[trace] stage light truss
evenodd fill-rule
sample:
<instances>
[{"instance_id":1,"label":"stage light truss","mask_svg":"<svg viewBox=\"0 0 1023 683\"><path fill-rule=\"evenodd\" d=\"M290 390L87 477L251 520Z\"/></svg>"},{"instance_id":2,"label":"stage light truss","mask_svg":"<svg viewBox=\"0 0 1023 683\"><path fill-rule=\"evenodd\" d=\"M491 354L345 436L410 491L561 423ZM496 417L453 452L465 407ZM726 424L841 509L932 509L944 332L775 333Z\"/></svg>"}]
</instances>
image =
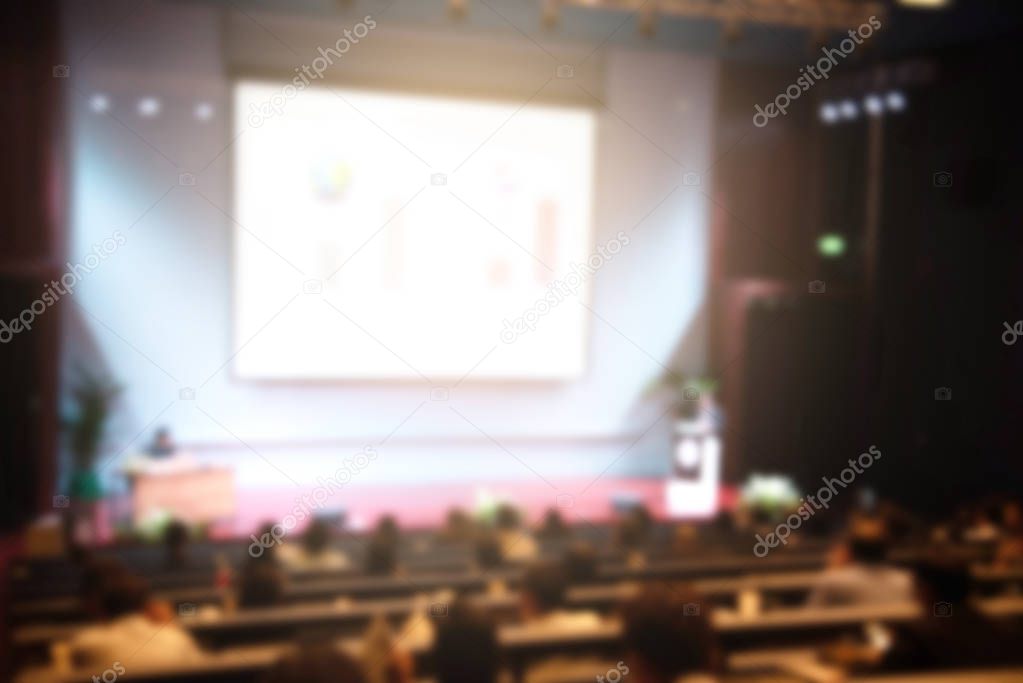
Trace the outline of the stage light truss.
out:
<instances>
[{"instance_id":1,"label":"stage light truss","mask_svg":"<svg viewBox=\"0 0 1023 683\"><path fill-rule=\"evenodd\" d=\"M637 13L662 17L714 19L730 25L745 23L775 25L814 30L846 30L857 27L873 16L882 18L886 15L885 4L870 0L541 0L544 4L544 15L548 22L556 16L559 7L585 8L599 10Z\"/></svg>"}]
</instances>

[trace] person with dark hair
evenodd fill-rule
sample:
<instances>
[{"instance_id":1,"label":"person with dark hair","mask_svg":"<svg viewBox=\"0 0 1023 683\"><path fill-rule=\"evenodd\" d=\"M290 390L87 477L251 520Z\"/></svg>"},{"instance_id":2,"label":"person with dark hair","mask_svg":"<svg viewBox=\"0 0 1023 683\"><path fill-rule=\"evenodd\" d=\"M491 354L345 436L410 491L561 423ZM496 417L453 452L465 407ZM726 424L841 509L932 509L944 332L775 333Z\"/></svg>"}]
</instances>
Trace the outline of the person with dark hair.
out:
<instances>
[{"instance_id":1,"label":"person with dark hair","mask_svg":"<svg viewBox=\"0 0 1023 683\"><path fill-rule=\"evenodd\" d=\"M669 683L681 677L697 674L714 675L721 670L721 653L707 613L708 607L698 595L683 587L651 586L621 606L622 634L624 656L620 666L628 666L628 679L633 683Z\"/></svg>"},{"instance_id":2,"label":"person with dark hair","mask_svg":"<svg viewBox=\"0 0 1023 683\"><path fill-rule=\"evenodd\" d=\"M559 511L555 508L551 508L546 511L542 525L536 536L543 540L550 541L556 541L565 539L570 536L570 530Z\"/></svg>"},{"instance_id":3,"label":"person with dark hair","mask_svg":"<svg viewBox=\"0 0 1023 683\"><path fill-rule=\"evenodd\" d=\"M1017 645L1023 642L1023 634L1008 623L998 623L976 609L969 600L970 578L968 565L944 560L929 560L917 568L917 595L923 609L920 619L895 627L890 648L881 655L881 668L892 670L957 669L975 667L991 667L1023 663L1023 654Z\"/></svg>"},{"instance_id":4,"label":"person with dark hair","mask_svg":"<svg viewBox=\"0 0 1023 683\"><path fill-rule=\"evenodd\" d=\"M433 660L437 683L493 683L497 678L500 656L495 624L482 612L463 600L458 600L450 606L447 616L443 619L438 620L433 646Z\"/></svg>"},{"instance_id":5,"label":"person with dark hair","mask_svg":"<svg viewBox=\"0 0 1023 683\"><path fill-rule=\"evenodd\" d=\"M653 520L648 510L642 505L636 505L629 508L620 520L616 529L616 544L627 550L640 550L648 541L653 530Z\"/></svg>"},{"instance_id":6,"label":"person with dark hair","mask_svg":"<svg viewBox=\"0 0 1023 683\"><path fill-rule=\"evenodd\" d=\"M571 630L598 627L602 622L598 614L584 610L566 610L568 585L568 578L562 566L556 564L540 563L529 568L524 574L520 591L520 612L523 622L529 625L538 627Z\"/></svg>"},{"instance_id":7,"label":"person with dark hair","mask_svg":"<svg viewBox=\"0 0 1023 683\"><path fill-rule=\"evenodd\" d=\"M854 525L847 543L849 561L843 565L826 568L818 579L808 598L808 604L814 606L865 605L873 604L910 603L914 599L912 573L887 564L888 538L883 521L861 519Z\"/></svg>"},{"instance_id":8,"label":"person with dark hair","mask_svg":"<svg viewBox=\"0 0 1023 683\"><path fill-rule=\"evenodd\" d=\"M562 565L568 580L571 584L579 584L592 583L598 576L598 559L596 551L589 542L580 541L571 545L562 558Z\"/></svg>"},{"instance_id":9,"label":"person with dark hair","mask_svg":"<svg viewBox=\"0 0 1023 683\"><path fill-rule=\"evenodd\" d=\"M92 620L101 620L104 616L103 598L105 594L106 587L113 578L122 574L127 574L128 570L122 563L115 559L103 557L89 557L84 563L79 582L78 592L85 614Z\"/></svg>"},{"instance_id":10,"label":"person with dark hair","mask_svg":"<svg viewBox=\"0 0 1023 683\"><path fill-rule=\"evenodd\" d=\"M398 568L398 546L400 538L400 532L395 519L391 516L384 516L380 520L366 548L364 563L364 571L371 575L387 575L394 574Z\"/></svg>"},{"instance_id":11,"label":"person with dark hair","mask_svg":"<svg viewBox=\"0 0 1023 683\"><path fill-rule=\"evenodd\" d=\"M497 538L500 544L502 559L506 562L523 562L535 560L539 553L539 548L531 533L523 528L520 514L514 507L508 504L501 504L497 509L495 516L495 523Z\"/></svg>"},{"instance_id":12,"label":"person with dark hair","mask_svg":"<svg viewBox=\"0 0 1023 683\"><path fill-rule=\"evenodd\" d=\"M501 566L503 559L501 553L501 546L499 541L493 533L484 533L477 540L474 546L474 557L475 565L478 570L486 571Z\"/></svg>"},{"instance_id":13,"label":"person with dark hair","mask_svg":"<svg viewBox=\"0 0 1023 683\"><path fill-rule=\"evenodd\" d=\"M400 529L395 518L391 515L385 515L380 518L377 524L374 534L377 539L396 545L400 542Z\"/></svg>"},{"instance_id":14,"label":"person with dark hair","mask_svg":"<svg viewBox=\"0 0 1023 683\"><path fill-rule=\"evenodd\" d=\"M642 566L646 560L646 548L653 530L653 521L645 507L638 505L629 509L616 527L614 537L616 546L626 552L627 562L630 566Z\"/></svg>"},{"instance_id":15,"label":"person with dark hair","mask_svg":"<svg viewBox=\"0 0 1023 683\"><path fill-rule=\"evenodd\" d=\"M238 588L238 607L244 609L275 606L282 603L287 583L286 575L275 563L257 560L252 560L246 564L239 579Z\"/></svg>"},{"instance_id":16,"label":"person with dark hair","mask_svg":"<svg viewBox=\"0 0 1023 683\"><path fill-rule=\"evenodd\" d=\"M364 672L355 660L331 644L317 644L301 647L279 659L262 677L262 683L366 683Z\"/></svg>"},{"instance_id":17,"label":"person with dark hair","mask_svg":"<svg viewBox=\"0 0 1023 683\"><path fill-rule=\"evenodd\" d=\"M324 519L314 519L309 525L302 537L301 547L297 550L286 544L281 546L277 554L280 560L287 568L295 570L338 570L348 568L350 564L347 557L340 550L330 547L331 535L331 525Z\"/></svg>"},{"instance_id":18,"label":"person with dark hair","mask_svg":"<svg viewBox=\"0 0 1023 683\"><path fill-rule=\"evenodd\" d=\"M163 540L165 554L164 559L165 568L171 570L178 570L186 568L189 564L188 553L189 530L186 524L180 520L174 519L167 526L164 531Z\"/></svg>"},{"instance_id":19,"label":"person with dark hair","mask_svg":"<svg viewBox=\"0 0 1023 683\"><path fill-rule=\"evenodd\" d=\"M466 512L460 508L453 508L448 511L446 517L444 527L438 535L439 540L451 543L466 543L472 541L475 535L475 529L472 520Z\"/></svg>"},{"instance_id":20,"label":"person with dark hair","mask_svg":"<svg viewBox=\"0 0 1023 683\"><path fill-rule=\"evenodd\" d=\"M1009 501L1003 504L1000 513L1000 523L1001 537L995 550L995 564L1002 567L1023 566L1023 508L1018 501Z\"/></svg>"},{"instance_id":21,"label":"person with dark hair","mask_svg":"<svg viewBox=\"0 0 1023 683\"><path fill-rule=\"evenodd\" d=\"M189 633L174 623L165 606L151 599L147 582L122 570L115 570L93 585L98 594L98 603L103 622L82 627L74 634L67 644L75 665L109 667L112 662L123 659L131 652L133 664L141 666L159 665L193 661L201 658L201 652Z\"/></svg>"}]
</instances>

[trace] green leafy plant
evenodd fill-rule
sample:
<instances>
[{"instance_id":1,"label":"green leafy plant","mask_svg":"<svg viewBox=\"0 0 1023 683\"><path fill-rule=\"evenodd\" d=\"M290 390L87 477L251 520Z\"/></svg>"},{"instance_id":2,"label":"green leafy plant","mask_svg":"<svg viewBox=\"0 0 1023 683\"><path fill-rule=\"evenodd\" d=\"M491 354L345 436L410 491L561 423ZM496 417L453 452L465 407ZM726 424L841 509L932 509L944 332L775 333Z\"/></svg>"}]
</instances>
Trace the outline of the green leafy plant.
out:
<instances>
[{"instance_id":1,"label":"green leafy plant","mask_svg":"<svg viewBox=\"0 0 1023 683\"><path fill-rule=\"evenodd\" d=\"M686 419L694 417L698 411L700 396L715 392L717 385L716 381L708 378L690 377L677 370L668 370L652 382L647 391L647 395L667 395L677 418Z\"/></svg>"},{"instance_id":2,"label":"green leafy plant","mask_svg":"<svg viewBox=\"0 0 1023 683\"><path fill-rule=\"evenodd\" d=\"M102 447L107 425L114 403L122 391L122 387L103 375L81 369L70 393L73 407L63 422L68 448L73 459L72 494L89 498L99 497L98 479L93 469Z\"/></svg>"}]
</instances>

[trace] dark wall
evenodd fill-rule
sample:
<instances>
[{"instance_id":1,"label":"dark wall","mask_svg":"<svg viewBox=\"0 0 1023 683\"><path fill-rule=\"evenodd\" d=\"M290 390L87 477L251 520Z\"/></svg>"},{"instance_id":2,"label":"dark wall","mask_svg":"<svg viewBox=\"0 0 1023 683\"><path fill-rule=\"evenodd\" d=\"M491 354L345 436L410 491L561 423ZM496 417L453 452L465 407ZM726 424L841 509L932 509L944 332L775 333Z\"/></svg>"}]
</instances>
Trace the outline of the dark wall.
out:
<instances>
[{"instance_id":1,"label":"dark wall","mask_svg":"<svg viewBox=\"0 0 1023 683\"><path fill-rule=\"evenodd\" d=\"M4 106L0 108L0 146L4 157L0 167L0 318L8 322L39 297L48 282L60 276L62 189L61 79L54 77L54 67L61 63L59 52L59 14L56 2L42 0L6 10L0 25L0 73L6 94ZM3 379L0 402L0 532L14 528L46 507L52 493L57 445L57 397L59 312L39 317L32 330L0 335L0 375Z\"/></svg>"},{"instance_id":2,"label":"dark wall","mask_svg":"<svg viewBox=\"0 0 1023 683\"><path fill-rule=\"evenodd\" d=\"M1023 340L1011 347L1001 343L1004 321L1023 320L1023 173L1023 137L1008 75L1019 73L1021 59L1014 36L977 44L936 49L896 60L869 54L814 90L785 117L772 120L764 129L747 131L747 142L735 143L752 107L785 87L800 64L787 69L732 63L722 71L720 150L735 146L714 171L718 200L730 210L720 212L713 229L720 258L714 271L713 347L740 350L717 357L729 396L725 400L734 421L726 445L729 479L740 481L754 471L784 471L807 483L835 474L845 461L875 443L884 452L883 466L871 469L869 485L913 508L940 515L960 501L994 493L1023 491L1023 436L1020 383L1023 378ZM816 117L819 103L845 96L859 99L880 82L886 89L902 77L909 109L881 118L880 194L876 249L868 241L870 123L865 118L827 127ZM847 235L848 251L842 259L827 261L813 253L816 235L833 230ZM828 282L826 295L807 295L807 282L816 276ZM729 292L762 288L760 296L729 297ZM934 400L938 387L951 388L951 401ZM952 174L950 187L934 180L943 171ZM876 279L870 280L870 257L876 261Z\"/></svg>"}]
</instances>

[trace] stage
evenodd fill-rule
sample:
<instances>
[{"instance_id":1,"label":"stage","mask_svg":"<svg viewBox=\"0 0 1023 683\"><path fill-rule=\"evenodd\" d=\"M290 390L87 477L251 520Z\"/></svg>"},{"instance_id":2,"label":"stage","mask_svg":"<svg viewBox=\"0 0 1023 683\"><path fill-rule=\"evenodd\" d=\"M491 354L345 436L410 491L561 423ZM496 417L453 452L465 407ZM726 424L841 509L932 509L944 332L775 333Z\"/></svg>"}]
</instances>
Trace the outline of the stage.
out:
<instances>
[{"instance_id":1,"label":"stage","mask_svg":"<svg viewBox=\"0 0 1023 683\"><path fill-rule=\"evenodd\" d=\"M384 515L391 515L405 529L428 529L442 526L447 512L457 507L472 515L506 501L521 510L528 525L538 524L549 509L557 509L568 524L605 523L614 518L616 507L643 504L656 519L669 519L666 503L666 478L614 478L609 479L564 479L509 482L490 481L418 485L351 484L323 498L322 487L293 487L239 488L234 494L236 505L234 515L209 525L209 536L219 539L248 537L266 523L280 523L291 514L298 521L296 528L303 528L314 515L344 515L345 528L357 533L369 529ZM111 496L98 506L97 517L100 542L109 542L130 522L131 504L126 496ZM718 508L729 508L735 492L723 487L718 494Z\"/></svg>"}]
</instances>

